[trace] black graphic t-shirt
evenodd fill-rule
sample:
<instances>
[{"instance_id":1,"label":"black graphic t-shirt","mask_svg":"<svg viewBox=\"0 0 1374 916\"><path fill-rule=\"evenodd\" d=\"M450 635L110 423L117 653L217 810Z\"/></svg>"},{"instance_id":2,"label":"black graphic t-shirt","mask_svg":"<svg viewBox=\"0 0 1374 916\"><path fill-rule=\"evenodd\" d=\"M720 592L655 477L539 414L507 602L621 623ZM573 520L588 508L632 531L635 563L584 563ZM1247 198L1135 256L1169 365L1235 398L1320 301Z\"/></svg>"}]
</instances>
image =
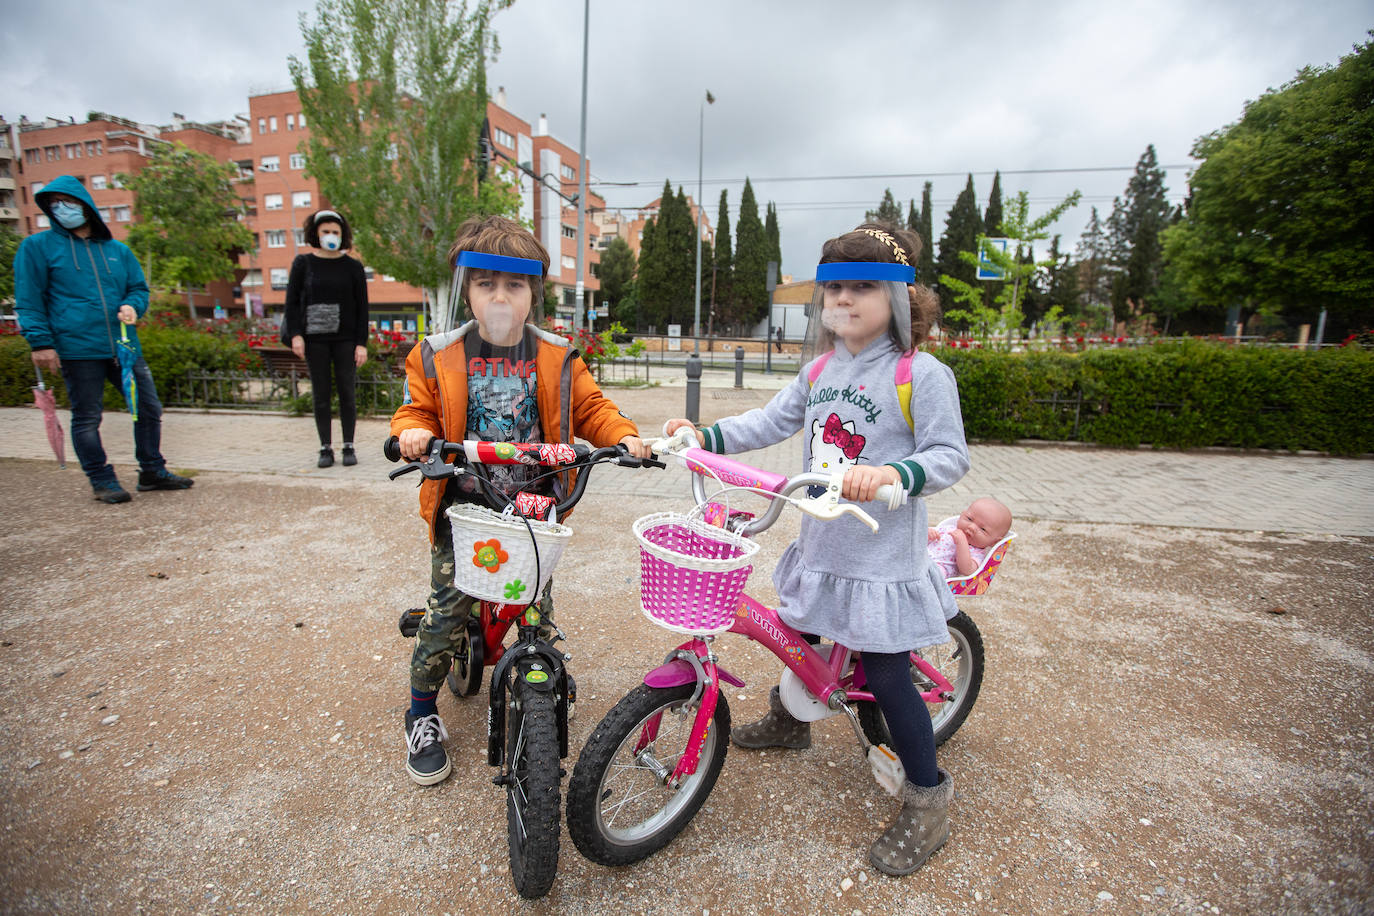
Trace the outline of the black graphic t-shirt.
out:
<instances>
[{"instance_id":1,"label":"black graphic t-shirt","mask_svg":"<svg viewBox=\"0 0 1374 916\"><path fill-rule=\"evenodd\" d=\"M512 347L494 346L473 333L474 340L468 355L468 377L467 438L485 441L530 443L542 441L537 405L535 360L527 339ZM525 487L531 479L549 469L519 465L491 465L480 468L497 489L508 496ZM465 476L457 479L459 491L465 494L476 494L477 482ZM548 494L552 489L552 477L547 477L528 489L532 493Z\"/></svg>"}]
</instances>

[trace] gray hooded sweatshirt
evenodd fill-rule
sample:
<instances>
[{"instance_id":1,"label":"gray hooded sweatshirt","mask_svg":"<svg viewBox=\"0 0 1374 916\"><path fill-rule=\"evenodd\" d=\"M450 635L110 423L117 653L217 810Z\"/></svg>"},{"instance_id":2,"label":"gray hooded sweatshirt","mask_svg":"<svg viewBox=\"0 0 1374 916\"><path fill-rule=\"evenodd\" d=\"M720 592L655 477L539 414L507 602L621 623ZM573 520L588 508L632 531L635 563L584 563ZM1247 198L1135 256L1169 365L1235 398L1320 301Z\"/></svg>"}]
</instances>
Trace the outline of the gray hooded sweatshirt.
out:
<instances>
[{"instance_id":1,"label":"gray hooded sweatshirt","mask_svg":"<svg viewBox=\"0 0 1374 916\"><path fill-rule=\"evenodd\" d=\"M837 641L858 651L901 652L948 641L946 622L958 610L938 568L927 560L927 508L920 497L951 486L967 472L969 463L956 384L951 370L928 353L904 357L885 335L856 355L838 345L813 384L809 382L810 363L765 406L722 421L704 432L707 447L719 453L736 453L773 445L803 430L803 469L827 474L854 463L894 465L914 498L894 512L875 502L862 506L881 526L876 534L856 518L825 521L803 516L799 538L787 547L773 574L781 602L778 613L789 626ZM894 379L899 358L912 359L911 426L904 419Z\"/></svg>"}]
</instances>

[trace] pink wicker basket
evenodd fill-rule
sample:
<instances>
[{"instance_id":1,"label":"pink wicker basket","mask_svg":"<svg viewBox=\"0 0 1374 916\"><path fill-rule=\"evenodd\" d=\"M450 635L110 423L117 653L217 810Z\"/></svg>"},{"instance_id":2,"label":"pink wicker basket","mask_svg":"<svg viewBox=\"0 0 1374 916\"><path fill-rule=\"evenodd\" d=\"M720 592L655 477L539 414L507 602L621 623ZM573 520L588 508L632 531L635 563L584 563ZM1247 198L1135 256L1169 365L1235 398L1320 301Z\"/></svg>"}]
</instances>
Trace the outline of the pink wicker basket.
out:
<instances>
[{"instance_id":1,"label":"pink wicker basket","mask_svg":"<svg viewBox=\"0 0 1374 916\"><path fill-rule=\"evenodd\" d=\"M633 527L641 549L641 604L643 612L655 623L675 632L691 635L713 635L729 630L752 567L749 562L758 549L758 543L693 517L673 513L659 513L639 518Z\"/></svg>"}]
</instances>

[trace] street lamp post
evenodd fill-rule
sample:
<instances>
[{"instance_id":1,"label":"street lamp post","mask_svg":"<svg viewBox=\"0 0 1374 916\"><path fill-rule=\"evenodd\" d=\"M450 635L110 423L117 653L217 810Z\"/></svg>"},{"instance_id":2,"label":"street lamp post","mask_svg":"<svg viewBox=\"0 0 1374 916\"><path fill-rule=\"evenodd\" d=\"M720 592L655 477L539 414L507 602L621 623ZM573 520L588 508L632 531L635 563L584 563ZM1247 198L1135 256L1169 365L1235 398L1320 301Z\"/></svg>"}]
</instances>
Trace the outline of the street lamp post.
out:
<instances>
[{"instance_id":1,"label":"street lamp post","mask_svg":"<svg viewBox=\"0 0 1374 916\"><path fill-rule=\"evenodd\" d=\"M715 100L709 89L700 105L699 124L699 164L696 230L696 260L693 334L694 338L694 354L699 351L701 296L701 246L703 205L702 198L702 165L704 157L704 109L706 104L713 104Z\"/></svg>"},{"instance_id":2,"label":"street lamp post","mask_svg":"<svg viewBox=\"0 0 1374 916\"><path fill-rule=\"evenodd\" d=\"M584 0L584 39L582 80L581 117L579 147L580 164L579 171L579 189L576 206L578 211L575 301L573 321L574 336L582 328L585 288L583 276L586 242L585 238L586 190L587 177L586 134L588 67L589 11L590 0Z\"/></svg>"}]
</instances>

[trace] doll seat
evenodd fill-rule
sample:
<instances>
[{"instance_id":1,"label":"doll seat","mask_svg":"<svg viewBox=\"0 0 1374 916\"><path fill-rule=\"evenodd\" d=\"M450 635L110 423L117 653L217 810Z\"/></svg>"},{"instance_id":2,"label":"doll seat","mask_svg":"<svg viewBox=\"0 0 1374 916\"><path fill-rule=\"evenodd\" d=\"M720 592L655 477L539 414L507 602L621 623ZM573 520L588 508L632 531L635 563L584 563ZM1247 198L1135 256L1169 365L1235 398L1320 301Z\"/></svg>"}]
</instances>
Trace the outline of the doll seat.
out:
<instances>
[{"instance_id":1,"label":"doll seat","mask_svg":"<svg viewBox=\"0 0 1374 916\"><path fill-rule=\"evenodd\" d=\"M946 581L955 597L980 595L986 591L1005 557L1011 541L1017 537L1015 531L1010 532L990 548L981 566L974 572L966 576L947 577ZM941 521L936 527L955 521L959 516L952 516Z\"/></svg>"}]
</instances>

